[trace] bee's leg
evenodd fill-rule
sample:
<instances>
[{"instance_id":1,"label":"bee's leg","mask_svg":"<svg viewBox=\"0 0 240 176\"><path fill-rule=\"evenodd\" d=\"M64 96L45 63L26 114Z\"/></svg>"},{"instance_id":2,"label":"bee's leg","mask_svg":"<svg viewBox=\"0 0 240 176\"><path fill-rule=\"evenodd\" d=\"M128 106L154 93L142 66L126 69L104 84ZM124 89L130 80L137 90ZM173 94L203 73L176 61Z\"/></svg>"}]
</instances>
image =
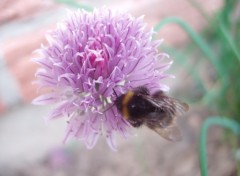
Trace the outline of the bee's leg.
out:
<instances>
[{"instance_id":1,"label":"bee's leg","mask_svg":"<svg viewBox=\"0 0 240 176\"><path fill-rule=\"evenodd\" d=\"M136 128L140 127L143 123L142 121L137 121L133 120L135 121L132 120L130 121L129 121L132 126Z\"/></svg>"}]
</instances>

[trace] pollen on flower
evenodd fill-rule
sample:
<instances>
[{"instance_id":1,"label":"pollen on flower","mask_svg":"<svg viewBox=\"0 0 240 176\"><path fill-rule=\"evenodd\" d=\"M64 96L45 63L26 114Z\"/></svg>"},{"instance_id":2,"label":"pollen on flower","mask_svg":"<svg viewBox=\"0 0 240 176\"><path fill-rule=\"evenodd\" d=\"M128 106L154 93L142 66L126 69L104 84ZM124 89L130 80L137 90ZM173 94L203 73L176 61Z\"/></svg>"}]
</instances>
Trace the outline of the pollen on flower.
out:
<instances>
[{"instance_id":1,"label":"pollen on flower","mask_svg":"<svg viewBox=\"0 0 240 176\"><path fill-rule=\"evenodd\" d=\"M116 94L120 95L135 87L141 86L145 86L151 91L161 90L165 91L169 88L161 82L162 79L170 76L164 72L170 67L171 63L161 62L168 56L164 53L159 53L158 48L162 40L152 41L153 30L147 29L142 17L136 18L126 13L118 13L106 8L96 9L92 12L88 12L81 10L69 13L68 18L59 24L56 29L47 34L48 45L43 45L37 52L41 55L33 60L41 66L36 74L37 82L40 88L47 88L50 92L36 98L32 103L39 104L56 104L56 108L49 114L49 119L53 119L62 117L67 119L67 129L65 141L70 137L77 138L83 140L88 149L94 147L100 135L106 136L107 144L114 150L116 150L114 135L118 133L124 137L128 136L131 127L127 121L119 114L114 104L116 98Z\"/></svg>"}]
</instances>

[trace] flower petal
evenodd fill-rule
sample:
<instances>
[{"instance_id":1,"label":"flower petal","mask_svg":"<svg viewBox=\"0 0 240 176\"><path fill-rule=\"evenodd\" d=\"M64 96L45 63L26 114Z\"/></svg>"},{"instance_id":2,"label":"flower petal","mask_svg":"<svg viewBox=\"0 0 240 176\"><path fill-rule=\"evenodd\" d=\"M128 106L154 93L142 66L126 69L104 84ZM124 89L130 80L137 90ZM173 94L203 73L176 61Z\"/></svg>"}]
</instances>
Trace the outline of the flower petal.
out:
<instances>
[{"instance_id":1,"label":"flower petal","mask_svg":"<svg viewBox=\"0 0 240 176\"><path fill-rule=\"evenodd\" d=\"M50 93L48 94L42 95L33 100L32 103L36 105L42 105L51 104L55 103L59 101L59 94L57 93Z\"/></svg>"}]
</instances>

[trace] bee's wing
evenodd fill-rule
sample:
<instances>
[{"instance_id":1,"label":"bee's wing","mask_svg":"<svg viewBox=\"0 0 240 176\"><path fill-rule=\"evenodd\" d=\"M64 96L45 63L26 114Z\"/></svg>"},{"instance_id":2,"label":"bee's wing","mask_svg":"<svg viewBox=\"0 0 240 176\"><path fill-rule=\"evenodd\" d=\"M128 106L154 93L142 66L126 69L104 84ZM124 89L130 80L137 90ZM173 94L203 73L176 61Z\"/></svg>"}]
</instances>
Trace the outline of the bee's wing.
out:
<instances>
[{"instance_id":1,"label":"bee's wing","mask_svg":"<svg viewBox=\"0 0 240 176\"><path fill-rule=\"evenodd\" d=\"M171 115L176 116L181 115L189 110L189 105L177 99L166 96L162 91L159 91L155 93L154 92L153 96L144 95L144 98L148 101L154 106L157 108L164 110L170 113Z\"/></svg>"},{"instance_id":2,"label":"bee's wing","mask_svg":"<svg viewBox=\"0 0 240 176\"><path fill-rule=\"evenodd\" d=\"M179 141L182 139L181 132L178 127L176 121L176 116L172 116L171 114L164 112L155 112L148 114L149 115L145 118L144 119L144 125L145 125L156 132L161 136L166 139L172 141Z\"/></svg>"},{"instance_id":3,"label":"bee's wing","mask_svg":"<svg viewBox=\"0 0 240 176\"><path fill-rule=\"evenodd\" d=\"M155 93L152 97L150 96L145 96L146 101L147 100L154 106L159 110L149 114L147 118L144 118L144 124L153 130L166 139L172 141L180 141L182 137L181 138L181 133L178 127L176 122L177 120L177 116L182 114L187 111L188 111L189 108L187 104L182 102L178 100L167 96L163 94L164 93L160 91Z\"/></svg>"},{"instance_id":4,"label":"bee's wing","mask_svg":"<svg viewBox=\"0 0 240 176\"><path fill-rule=\"evenodd\" d=\"M158 127L150 128L159 134L161 136L166 139L170 141L181 141L182 137L181 132L177 126L176 125L173 125L169 126L165 128Z\"/></svg>"},{"instance_id":5,"label":"bee's wing","mask_svg":"<svg viewBox=\"0 0 240 176\"><path fill-rule=\"evenodd\" d=\"M177 115L182 115L183 113L188 111L189 109L189 108L188 104L185 103L180 101L180 100L172 98L170 98L175 106L176 114Z\"/></svg>"}]
</instances>

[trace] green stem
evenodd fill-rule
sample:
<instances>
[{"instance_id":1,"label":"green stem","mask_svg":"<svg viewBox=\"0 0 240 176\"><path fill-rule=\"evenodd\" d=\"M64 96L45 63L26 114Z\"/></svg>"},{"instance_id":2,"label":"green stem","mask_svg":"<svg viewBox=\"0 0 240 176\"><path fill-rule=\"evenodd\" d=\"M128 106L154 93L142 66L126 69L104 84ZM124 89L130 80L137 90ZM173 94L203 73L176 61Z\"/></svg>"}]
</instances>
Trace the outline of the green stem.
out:
<instances>
[{"instance_id":1,"label":"green stem","mask_svg":"<svg viewBox=\"0 0 240 176\"><path fill-rule=\"evenodd\" d=\"M203 10L202 3L198 2L200 1L194 0L188 0L189 3L198 11L207 22L210 22L210 19L208 15L204 9Z\"/></svg>"},{"instance_id":2,"label":"green stem","mask_svg":"<svg viewBox=\"0 0 240 176\"><path fill-rule=\"evenodd\" d=\"M208 117L204 122L202 126L200 134L199 151L200 167L202 176L208 176L207 165L208 165L207 161L206 148L206 141L208 130L211 126L217 125L232 130L235 134L240 135L240 124L239 124L235 121L225 117L211 116L213 117Z\"/></svg>"},{"instance_id":3,"label":"green stem","mask_svg":"<svg viewBox=\"0 0 240 176\"><path fill-rule=\"evenodd\" d=\"M62 3L65 4L69 6L71 6L75 8L85 9L87 11L92 11L93 9L91 6L79 3L74 0L54 0L58 3Z\"/></svg>"},{"instance_id":4,"label":"green stem","mask_svg":"<svg viewBox=\"0 0 240 176\"><path fill-rule=\"evenodd\" d=\"M170 23L175 23L180 26L180 27L186 31L191 38L204 54L210 61L215 68L215 69L221 78L223 73L222 73L216 58L213 54L213 53L210 48L207 44L202 38L202 37L195 32L185 21L179 18L175 17L170 17L162 20L156 25L154 29L155 31L159 31L161 28Z\"/></svg>"},{"instance_id":5,"label":"green stem","mask_svg":"<svg viewBox=\"0 0 240 176\"><path fill-rule=\"evenodd\" d=\"M238 48L237 47L237 46L234 41L231 35L228 34L230 34L227 29L224 25L222 21L220 20L219 19L219 24L220 30L227 43L226 42L226 46L228 43L228 45L231 49L235 56L238 60L240 63L240 53Z\"/></svg>"}]
</instances>

